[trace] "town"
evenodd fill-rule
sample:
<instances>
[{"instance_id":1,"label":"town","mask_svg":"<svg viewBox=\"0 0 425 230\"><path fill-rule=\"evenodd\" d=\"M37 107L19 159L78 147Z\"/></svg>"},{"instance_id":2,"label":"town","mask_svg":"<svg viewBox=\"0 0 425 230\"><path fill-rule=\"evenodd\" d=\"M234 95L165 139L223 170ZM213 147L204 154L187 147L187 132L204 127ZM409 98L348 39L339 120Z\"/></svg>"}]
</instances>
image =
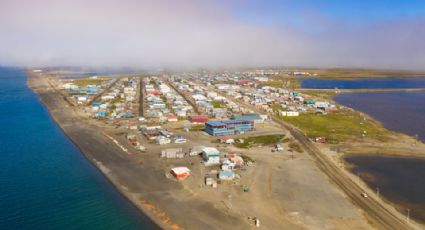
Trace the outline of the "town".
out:
<instances>
[{"instance_id":1,"label":"town","mask_svg":"<svg viewBox=\"0 0 425 230\"><path fill-rule=\"evenodd\" d=\"M347 170L344 155L354 146L386 145L397 138L365 114L336 103L332 97L340 93L340 89L316 90L305 89L301 85L303 80L318 77L316 73L281 70L162 72L145 74L105 75L93 73L62 76L51 70L33 70L34 76L48 93L48 102L64 110L58 121L68 123L64 127L77 142L83 145L91 162L113 181L117 188L143 210L153 214L168 226L172 226L164 212L172 214L174 210L190 201L198 204L195 212L200 212L205 217L212 215L225 215L215 220L214 226L221 226L220 220L237 218L242 225L271 227L276 223L290 227L294 222L307 226L324 225L323 219L345 224L340 218L353 218L350 223L361 228L365 222L357 222L361 216L331 183L335 183L360 205L367 210L375 209L369 201L376 198L356 177ZM264 212L280 212L285 214L276 219ZM120 184L114 176L119 176L127 185ZM131 191L143 191L148 193L134 195ZM285 205L289 211L282 211L281 205ZM329 206L340 211L332 211Z\"/></svg>"},{"instance_id":2,"label":"town","mask_svg":"<svg viewBox=\"0 0 425 230\"><path fill-rule=\"evenodd\" d=\"M187 185L195 186L201 182L213 188L228 181L234 181L236 185L242 186L244 193L249 191L247 184L251 172L250 166L255 165L255 161L249 156L250 149L254 147L265 154L280 154L293 157L297 153L303 151L287 131L277 128L273 123L272 117L295 117L305 113L324 116L338 108L328 101L317 100L313 97L296 91L294 87L294 76L318 76L307 72L287 72L281 73L271 70L257 70L244 72L203 72L137 76L121 76L117 77L99 76L92 76L84 78L54 78L53 83L70 103L79 107L82 113L89 118L101 123L113 130L112 134L105 134L130 155L134 153L129 149L134 149L143 154L152 154L164 160L166 177L181 181L189 177L194 177ZM314 141L322 143L327 141L325 137L316 137Z\"/></svg>"}]
</instances>

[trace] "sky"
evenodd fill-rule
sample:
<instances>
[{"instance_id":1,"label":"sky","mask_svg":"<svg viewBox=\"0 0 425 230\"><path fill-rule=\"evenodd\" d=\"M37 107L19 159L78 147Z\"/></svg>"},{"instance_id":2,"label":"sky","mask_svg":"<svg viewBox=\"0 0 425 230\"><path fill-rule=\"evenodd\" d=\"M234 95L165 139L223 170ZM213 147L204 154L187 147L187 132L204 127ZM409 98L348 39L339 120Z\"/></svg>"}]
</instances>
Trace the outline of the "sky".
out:
<instances>
[{"instance_id":1,"label":"sky","mask_svg":"<svg viewBox=\"0 0 425 230\"><path fill-rule=\"evenodd\" d=\"M59 66L107 67L162 68L197 68L291 66L320 67L340 67L425 70L425 1L405 0L361 0L353 1L321 0L130 0L0 0L0 65L34 67Z\"/></svg>"}]
</instances>

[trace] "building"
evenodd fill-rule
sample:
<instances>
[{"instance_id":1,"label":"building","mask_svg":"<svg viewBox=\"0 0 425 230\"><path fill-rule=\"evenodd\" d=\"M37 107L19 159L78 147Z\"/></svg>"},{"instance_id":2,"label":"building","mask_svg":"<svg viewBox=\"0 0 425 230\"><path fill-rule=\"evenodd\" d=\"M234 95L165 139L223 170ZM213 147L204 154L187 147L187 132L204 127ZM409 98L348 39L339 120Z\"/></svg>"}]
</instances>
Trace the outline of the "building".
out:
<instances>
[{"instance_id":1,"label":"building","mask_svg":"<svg viewBox=\"0 0 425 230\"><path fill-rule=\"evenodd\" d=\"M202 157L204 161L205 165L209 166L212 165L216 165L220 164L220 153L216 148L210 147L206 147L202 149Z\"/></svg>"},{"instance_id":2,"label":"building","mask_svg":"<svg viewBox=\"0 0 425 230\"><path fill-rule=\"evenodd\" d=\"M212 116L216 118L222 118L227 116L227 108L213 108L211 112Z\"/></svg>"},{"instance_id":3,"label":"building","mask_svg":"<svg viewBox=\"0 0 425 230\"><path fill-rule=\"evenodd\" d=\"M229 137L230 136L222 136L217 139L221 142L219 143L226 144L232 144L236 141L234 139Z\"/></svg>"},{"instance_id":4,"label":"building","mask_svg":"<svg viewBox=\"0 0 425 230\"><path fill-rule=\"evenodd\" d=\"M178 120L177 116L171 116L171 115L167 117L167 121L170 122L177 122Z\"/></svg>"},{"instance_id":5,"label":"building","mask_svg":"<svg viewBox=\"0 0 425 230\"><path fill-rule=\"evenodd\" d=\"M190 175L190 169L189 169L186 167L176 167L171 169L171 173L175 178L180 180L184 179Z\"/></svg>"},{"instance_id":6,"label":"building","mask_svg":"<svg viewBox=\"0 0 425 230\"><path fill-rule=\"evenodd\" d=\"M282 116L289 116L287 117L299 116L299 112L297 111L279 111L281 117Z\"/></svg>"},{"instance_id":7,"label":"building","mask_svg":"<svg viewBox=\"0 0 425 230\"><path fill-rule=\"evenodd\" d=\"M233 120L239 120L252 121L256 123L264 122L263 116L262 118L259 114L253 113L247 113L245 114L233 114L231 118Z\"/></svg>"},{"instance_id":8,"label":"building","mask_svg":"<svg viewBox=\"0 0 425 230\"><path fill-rule=\"evenodd\" d=\"M161 158L183 158L184 156L184 154L182 148L170 148L161 151Z\"/></svg>"},{"instance_id":9,"label":"building","mask_svg":"<svg viewBox=\"0 0 425 230\"><path fill-rule=\"evenodd\" d=\"M244 133L246 131L250 131L254 129L254 122L252 121L236 120L226 120L222 121L210 121L205 123L205 131L209 134L214 136L227 135L232 135L240 133Z\"/></svg>"},{"instance_id":10,"label":"building","mask_svg":"<svg viewBox=\"0 0 425 230\"><path fill-rule=\"evenodd\" d=\"M208 121L208 116L206 115L193 115L189 117L189 121L193 123L204 123Z\"/></svg>"},{"instance_id":11,"label":"building","mask_svg":"<svg viewBox=\"0 0 425 230\"><path fill-rule=\"evenodd\" d=\"M235 173L233 171L227 170L221 170L219 173L219 179L222 180L233 180L235 177Z\"/></svg>"},{"instance_id":12,"label":"building","mask_svg":"<svg viewBox=\"0 0 425 230\"><path fill-rule=\"evenodd\" d=\"M77 99L77 101L82 102L83 101L87 101L88 99L88 97L83 95L80 95L76 97Z\"/></svg>"}]
</instances>

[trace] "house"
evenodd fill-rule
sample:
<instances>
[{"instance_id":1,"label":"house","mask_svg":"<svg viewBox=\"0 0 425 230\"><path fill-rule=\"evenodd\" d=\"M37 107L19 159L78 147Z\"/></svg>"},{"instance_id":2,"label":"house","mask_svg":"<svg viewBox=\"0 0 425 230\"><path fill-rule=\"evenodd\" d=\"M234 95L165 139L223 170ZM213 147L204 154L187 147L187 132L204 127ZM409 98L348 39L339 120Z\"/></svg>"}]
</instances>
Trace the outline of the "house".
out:
<instances>
[{"instance_id":1,"label":"house","mask_svg":"<svg viewBox=\"0 0 425 230\"><path fill-rule=\"evenodd\" d=\"M171 139L168 138L163 136L158 136L156 139L157 143L160 145L168 144L171 143Z\"/></svg>"},{"instance_id":2,"label":"house","mask_svg":"<svg viewBox=\"0 0 425 230\"><path fill-rule=\"evenodd\" d=\"M97 116L102 118L106 117L106 111L99 111L98 113L97 111Z\"/></svg>"},{"instance_id":3,"label":"house","mask_svg":"<svg viewBox=\"0 0 425 230\"><path fill-rule=\"evenodd\" d=\"M76 85L72 83L66 83L62 85L62 88L66 89L70 90L68 89L75 90L79 88L77 85Z\"/></svg>"},{"instance_id":4,"label":"house","mask_svg":"<svg viewBox=\"0 0 425 230\"><path fill-rule=\"evenodd\" d=\"M162 94L158 91L154 90L152 91L146 91L146 94L149 95L158 95Z\"/></svg>"},{"instance_id":5,"label":"house","mask_svg":"<svg viewBox=\"0 0 425 230\"><path fill-rule=\"evenodd\" d=\"M222 180L228 180L226 181L233 180L235 177L235 173L233 171L227 170L221 170L219 173L219 179Z\"/></svg>"},{"instance_id":6,"label":"house","mask_svg":"<svg viewBox=\"0 0 425 230\"><path fill-rule=\"evenodd\" d=\"M78 96L76 98L78 99L76 100L80 102L87 101L88 97L83 95Z\"/></svg>"},{"instance_id":7,"label":"house","mask_svg":"<svg viewBox=\"0 0 425 230\"><path fill-rule=\"evenodd\" d=\"M216 187L217 186L217 182L216 181L212 176L208 175L206 175L205 178L205 184L208 186Z\"/></svg>"},{"instance_id":8,"label":"house","mask_svg":"<svg viewBox=\"0 0 425 230\"><path fill-rule=\"evenodd\" d=\"M248 80L240 80L235 84L240 85L249 85L251 82Z\"/></svg>"},{"instance_id":9,"label":"house","mask_svg":"<svg viewBox=\"0 0 425 230\"><path fill-rule=\"evenodd\" d=\"M250 121L234 120L226 120L222 121L210 121L206 123L205 124L205 131L209 134L214 136L227 135L231 135L245 132L246 131L250 131L254 129L254 122Z\"/></svg>"},{"instance_id":10,"label":"house","mask_svg":"<svg viewBox=\"0 0 425 230\"><path fill-rule=\"evenodd\" d=\"M308 99L304 101L304 104L309 105L314 105L316 102L315 101L311 99Z\"/></svg>"},{"instance_id":11,"label":"house","mask_svg":"<svg viewBox=\"0 0 425 230\"><path fill-rule=\"evenodd\" d=\"M220 153L216 148L210 147L206 147L202 149L202 157L204 161L205 165L209 166L213 165L217 165L220 164Z\"/></svg>"},{"instance_id":12,"label":"house","mask_svg":"<svg viewBox=\"0 0 425 230\"><path fill-rule=\"evenodd\" d=\"M170 172L175 178L179 180L183 180L184 179L190 175L190 169L189 169L186 167L175 167L173 168L172 168Z\"/></svg>"},{"instance_id":13,"label":"house","mask_svg":"<svg viewBox=\"0 0 425 230\"><path fill-rule=\"evenodd\" d=\"M115 98L115 96L111 95L105 95L101 97L101 100L107 101L105 100L111 100Z\"/></svg>"},{"instance_id":14,"label":"house","mask_svg":"<svg viewBox=\"0 0 425 230\"><path fill-rule=\"evenodd\" d=\"M299 112L295 111L279 111L281 117L282 116L299 116Z\"/></svg>"},{"instance_id":15,"label":"house","mask_svg":"<svg viewBox=\"0 0 425 230\"><path fill-rule=\"evenodd\" d=\"M230 160L226 158L225 158L221 166L222 171L223 170L227 170L231 171L235 169L236 164Z\"/></svg>"},{"instance_id":16,"label":"house","mask_svg":"<svg viewBox=\"0 0 425 230\"><path fill-rule=\"evenodd\" d=\"M178 120L177 116L168 116L167 119L168 122L177 122Z\"/></svg>"},{"instance_id":17,"label":"house","mask_svg":"<svg viewBox=\"0 0 425 230\"><path fill-rule=\"evenodd\" d=\"M254 113L247 113L245 114L240 114L242 115L237 114L233 114L231 118L233 120L240 120L253 121L255 123L259 123L264 122L264 118L258 114Z\"/></svg>"},{"instance_id":18,"label":"house","mask_svg":"<svg viewBox=\"0 0 425 230\"><path fill-rule=\"evenodd\" d=\"M211 114L212 112L212 116L216 118L221 118L226 117L227 113L227 108L213 108Z\"/></svg>"},{"instance_id":19,"label":"house","mask_svg":"<svg viewBox=\"0 0 425 230\"><path fill-rule=\"evenodd\" d=\"M234 153L228 153L226 156L229 160L235 164L235 167L239 167L243 166L244 162L243 158L240 156Z\"/></svg>"},{"instance_id":20,"label":"house","mask_svg":"<svg viewBox=\"0 0 425 230\"><path fill-rule=\"evenodd\" d=\"M189 117L189 121L193 123L204 123L208 121L208 116L206 115L192 115Z\"/></svg>"},{"instance_id":21,"label":"house","mask_svg":"<svg viewBox=\"0 0 425 230\"><path fill-rule=\"evenodd\" d=\"M205 101L208 99L206 97L200 94L196 94L192 95L192 98L196 101Z\"/></svg>"},{"instance_id":22,"label":"house","mask_svg":"<svg viewBox=\"0 0 425 230\"><path fill-rule=\"evenodd\" d=\"M221 142L219 143L228 144L233 144L235 142L233 138L231 138L228 136L222 136L217 139Z\"/></svg>"},{"instance_id":23,"label":"house","mask_svg":"<svg viewBox=\"0 0 425 230\"><path fill-rule=\"evenodd\" d=\"M286 114L286 116L299 116L299 112L295 111L288 111Z\"/></svg>"}]
</instances>

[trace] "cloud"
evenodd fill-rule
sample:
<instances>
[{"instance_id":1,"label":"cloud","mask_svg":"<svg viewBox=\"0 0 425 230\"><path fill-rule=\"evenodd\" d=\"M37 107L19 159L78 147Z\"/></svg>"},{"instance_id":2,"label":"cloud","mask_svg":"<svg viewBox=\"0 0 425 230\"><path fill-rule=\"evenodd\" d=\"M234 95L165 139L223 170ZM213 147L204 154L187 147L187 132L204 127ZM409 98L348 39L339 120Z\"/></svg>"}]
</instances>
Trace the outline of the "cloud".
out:
<instances>
[{"instance_id":1,"label":"cloud","mask_svg":"<svg viewBox=\"0 0 425 230\"><path fill-rule=\"evenodd\" d=\"M97 0L88 1L80 0L67 1L63 0L42 0L34 1L0 0L0 64L7 65L34 66L55 66L132 67L146 68L154 67L222 67L263 66L319 66L333 67L340 66L419 69L425 69L425 55L423 41L425 37L424 20L420 18L410 18L406 20L377 22L358 27L345 22L336 21L319 11L309 10L302 12L302 28L286 22L286 18L279 18L279 23L262 24L243 19L234 14L234 9L224 1L206 1L184 0L177 1ZM238 0L235 5L244 3Z\"/></svg>"}]
</instances>

